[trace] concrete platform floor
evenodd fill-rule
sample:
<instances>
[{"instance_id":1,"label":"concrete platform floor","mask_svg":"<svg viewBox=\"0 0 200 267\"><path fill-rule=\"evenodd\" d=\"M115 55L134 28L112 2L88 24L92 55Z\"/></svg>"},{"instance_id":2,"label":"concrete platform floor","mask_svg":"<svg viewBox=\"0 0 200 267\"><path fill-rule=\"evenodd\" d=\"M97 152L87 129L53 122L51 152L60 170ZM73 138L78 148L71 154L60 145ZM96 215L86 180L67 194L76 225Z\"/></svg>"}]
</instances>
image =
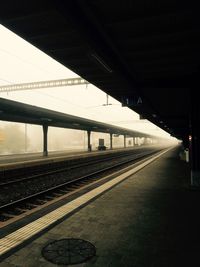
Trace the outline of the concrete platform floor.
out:
<instances>
[{"instance_id":1,"label":"concrete platform floor","mask_svg":"<svg viewBox=\"0 0 200 267\"><path fill-rule=\"evenodd\" d=\"M51 241L66 238L80 238L88 241L95 245L96 249L96 255L88 262L72 266L81 267L97 266L102 267L171 267L186 266L193 267L200 266L200 220L198 217L200 198L200 191L191 189L189 185L190 181L190 176L188 163L180 160L178 156L178 149L176 148L165 154L160 158L101 196L35 240L0 263L0 267L49 267L58 266L47 261L42 257L41 252L42 248Z\"/></svg>"}]
</instances>

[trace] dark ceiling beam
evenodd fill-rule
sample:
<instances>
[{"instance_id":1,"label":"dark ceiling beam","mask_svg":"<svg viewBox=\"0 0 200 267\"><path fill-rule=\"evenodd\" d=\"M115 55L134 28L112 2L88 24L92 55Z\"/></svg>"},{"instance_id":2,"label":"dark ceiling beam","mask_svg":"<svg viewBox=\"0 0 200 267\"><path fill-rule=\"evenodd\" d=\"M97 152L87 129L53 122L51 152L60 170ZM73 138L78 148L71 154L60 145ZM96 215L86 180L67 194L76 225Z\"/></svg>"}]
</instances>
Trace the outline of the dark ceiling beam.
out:
<instances>
[{"instance_id":1,"label":"dark ceiling beam","mask_svg":"<svg viewBox=\"0 0 200 267\"><path fill-rule=\"evenodd\" d=\"M143 59L144 60L140 60L134 61L134 65L138 66L137 67L137 68L141 66L142 67L147 67L151 69L152 66L169 66L178 64L189 65L194 63L192 62L199 62L200 60L199 56L194 59L191 55L185 55L184 59L182 55L178 55L174 56L170 56L168 59L167 57L162 59L160 58L156 58L151 60L151 61Z\"/></svg>"},{"instance_id":2,"label":"dark ceiling beam","mask_svg":"<svg viewBox=\"0 0 200 267\"><path fill-rule=\"evenodd\" d=\"M191 71L194 72L196 68L198 72L199 62L194 63L194 62L190 64L174 64L173 67L168 65L160 65L152 64L149 68L145 68L145 66L142 67L142 72L144 75L149 74L157 73L159 78L159 73L163 73L167 76L170 74L168 73L173 73L177 75L178 73L182 73L180 74L184 75L185 68L189 66L190 67L190 71L186 70L187 73Z\"/></svg>"},{"instance_id":3,"label":"dark ceiling beam","mask_svg":"<svg viewBox=\"0 0 200 267\"><path fill-rule=\"evenodd\" d=\"M85 2L79 1L68 2L67 4L63 1L59 1L55 4L58 11L65 17L70 18L71 22L76 27L79 32L89 45L91 53L97 54L101 58L106 62L113 72L113 75L120 76L124 79L123 84L124 88L129 87L129 91L134 96L139 94L143 99L143 103L148 106L149 113L155 112L159 112L153 106L150 101L145 100L145 97L142 92L140 85L137 80L137 74L134 73L133 66L130 68L116 44L111 38L109 33L97 19L89 3L85 4ZM84 73L80 74L83 78L87 77L87 73L82 72ZM103 88L99 87L106 92L108 92L107 85ZM111 96L115 95L113 90ZM93 83L98 86L98 83Z\"/></svg>"},{"instance_id":4,"label":"dark ceiling beam","mask_svg":"<svg viewBox=\"0 0 200 267\"><path fill-rule=\"evenodd\" d=\"M183 56L192 56L196 55L198 56L200 55L199 52L198 47L199 49L199 45L198 43L194 44L192 44L192 48L193 48L191 51L191 45L183 43L182 45L178 45L174 44L174 46L170 47L164 47L145 49L140 48L142 49L135 50L132 46L132 48L129 52L129 48L125 49L125 54L127 58L130 57L131 57L132 60L154 60L158 58L162 58L165 60L167 57L172 58L170 57Z\"/></svg>"},{"instance_id":5,"label":"dark ceiling beam","mask_svg":"<svg viewBox=\"0 0 200 267\"><path fill-rule=\"evenodd\" d=\"M134 81L133 73L129 70L128 66L123 58L106 31L97 19L90 8L89 3L85 4L80 1L75 0L70 2L65 3L64 1L58 1L56 4L58 11L65 17L70 18L74 25L82 36L88 43L90 47L90 54L95 53L104 61L108 64L113 71L125 77L125 82L130 82L131 86L137 88L138 85L135 79Z\"/></svg>"},{"instance_id":6,"label":"dark ceiling beam","mask_svg":"<svg viewBox=\"0 0 200 267\"><path fill-rule=\"evenodd\" d=\"M45 8L41 11L38 10L38 9L33 12L31 10L27 10L27 12L23 14L18 13L20 14L15 13L13 16L7 17L1 17L1 20L7 24L7 23L12 25L13 24L22 22L26 21L30 21L41 18L41 17L45 17L45 13L46 15L48 14L46 9Z\"/></svg>"},{"instance_id":7,"label":"dark ceiling beam","mask_svg":"<svg viewBox=\"0 0 200 267\"><path fill-rule=\"evenodd\" d=\"M45 11L49 5L49 1L48 0L44 0L40 1L40 5L37 0L33 1L19 0L15 1L11 0L5 0L7 1L2 1L1 5L0 14L1 21L11 21L13 18L18 19L37 14Z\"/></svg>"},{"instance_id":8,"label":"dark ceiling beam","mask_svg":"<svg viewBox=\"0 0 200 267\"><path fill-rule=\"evenodd\" d=\"M146 13L145 10L145 6L140 7L142 8L141 13L135 14L132 13L130 17L124 17L126 18L120 20L122 22L120 23L119 23L119 19L116 21L110 20L112 21L106 22L112 25L116 25L120 26L121 25L125 26L130 25L129 22L134 22L136 26L141 23L145 23L152 24L155 20L156 24L158 20L161 21L166 22L168 26L168 24L174 24L174 22L181 25L185 22L188 23L188 18L189 16L189 21L194 20L192 21L198 20L197 18L193 18L193 15L198 15L198 10L195 10L193 6L192 7L187 4L184 7L184 4L180 5L178 5L174 10L174 2L172 5L167 11L167 9L163 10L164 12L161 11L161 6L163 3L161 5L157 5L158 4L152 1L148 2L150 6L153 10L147 9L146 7ZM151 12L151 11L155 10L156 6L158 8L156 12ZM140 4L144 5L144 1ZM127 8L126 6L125 9Z\"/></svg>"},{"instance_id":9,"label":"dark ceiling beam","mask_svg":"<svg viewBox=\"0 0 200 267\"><path fill-rule=\"evenodd\" d=\"M191 41L197 41L199 40L198 36L199 30L199 28L193 29L195 28L185 30L184 28L172 33L171 32L167 33L168 34L162 32L158 33L153 32L150 36L144 36L146 35L140 36L128 36L122 33L122 35L120 39L118 39L118 44L123 45L129 46L134 48L139 47L137 48L144 47L153 47L168 46L172 46L175 44L191 43Z\"/></svg>"},{"instance_id":10,"label":"dark ceiling beam","mask_svg":"<svg viewBox=\"0 0 200 267\"><path fill-rule=\"evenodd\" d=\"M39 31L34 34L35 33L31 33L29 39L30 40L37 40L37 41L41 39L51 39L55 38L54 39L60 38L64 37L62 38L67 38L71 39L74 38L75 33L76 33L75 31L71 29L67 31L65 30L67 29L62 29L58 28L58 29L54 31L55 30L48 31L50 32L42 31L44 32L39 32Z\"/></svg>"},{"instance_id":11,"label":"dark ceiling beam","mask_svg":"<svg viewBox=\"0 0 200 267\"><path fill-rule=\"evenodd\" d=\"M193 72L190 74L188 74L188 72L183 76L180 72L180 75L175 75L167 79L167 77L165 77L165 81L163 83L163 77L156 77L156 79L151 75L148 77L146 77L146 81L143 81L143 87L147 89L145 90L157 89L161 89L174 88L174 90L179 89L186 89L196 85L198 80L198 79L196 76L197 72Z\"/></svg>"},{"instance_id":12,"label":"dark ceiling beam","mask_svg":"<svg viewBox=\"0 0 200 267\"><path fill-rule=\"evenodd\" d=\"M183 65L183 68L177 68L173 70L168 69L158 70L152 70L144 71L144 75L142 76L144 80L144 82L148 80L150 84L151 81L155 83L162 82L160 85L160 88L166 88L168 87L175 88L178 83L180 83L183 88L185 88L189 86L188 83L189 82L192 84L194 84L194 80L193 82L192 77L193 74L197 74L198 76L199 70L195 68L193 70L192 66L190 70L185 70ZM185 81L187 75L189 80L187 80L185 86L183 86L183 85ZM169 85L165 84L165 79L168 84ZM176 82L176 83L173 82L177 81ZM151 84L148 85L151 86ZM191 78L190 76L191 74ZM181 80L182 78L182 82Z\"/></svg>"}]
</instances>

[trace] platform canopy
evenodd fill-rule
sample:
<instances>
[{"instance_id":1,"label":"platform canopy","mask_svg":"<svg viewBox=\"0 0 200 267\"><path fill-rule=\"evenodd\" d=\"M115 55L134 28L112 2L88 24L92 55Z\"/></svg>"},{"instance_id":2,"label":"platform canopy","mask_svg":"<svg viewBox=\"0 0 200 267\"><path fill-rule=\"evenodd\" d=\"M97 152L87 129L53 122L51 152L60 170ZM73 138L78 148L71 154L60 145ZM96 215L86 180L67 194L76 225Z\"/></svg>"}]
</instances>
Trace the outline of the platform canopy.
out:
<instances>
[{"instance_id":1,"label":"platform canopy","mask_svg":"<svg viewBox=\"0 0 200 267\"><path fill-rule=\"evenodd\" d=\"M44 125L56 127L73 129L90 131L97 132L109 133L113 134L124 135L132 137L145 137L154 138L158 139L159 137L152 135L120 127L84 118L59 112L26 104L1 98L0 99L0 120L13 122L26 123L40 125Z\"/></svg>"},{"instance_id":2,"label":"platform canopy","mask_svg":"<svg viewBox=\"0 0 200 267\"><path fill-rule=\"evenodd\" d=\"M25 1L16 1L9 0L1 2L0 20L2 24L70 69L86 80L93 84L143 116L174 136L184 139L189 137L191 107L196 98L193 94L199 84L200 63L200 22L199 9L193 1L185 1L163 0L159 1L107 0L77 0L69 1L57 0L39 1L35 0Z\"/></svg>"}]
</instances>

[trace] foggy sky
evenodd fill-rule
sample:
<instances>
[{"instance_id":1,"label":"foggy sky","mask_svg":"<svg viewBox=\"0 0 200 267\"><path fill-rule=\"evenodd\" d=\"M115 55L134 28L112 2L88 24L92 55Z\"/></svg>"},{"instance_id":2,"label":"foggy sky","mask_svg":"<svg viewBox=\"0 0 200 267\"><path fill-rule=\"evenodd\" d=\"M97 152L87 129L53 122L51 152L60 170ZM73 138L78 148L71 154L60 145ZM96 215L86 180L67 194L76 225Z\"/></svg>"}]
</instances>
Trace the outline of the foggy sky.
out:
<instances>
[{"instance_id":1,"label":"foggy sky","mask_svg":"<svg viewBox=\"0 0 200 267\"><path fill-rule=\"evenodd\" d=\"M39 89L5 93L0 93L0 97L9 99L54 110L86 118L108 123L135 130L161 136L169 137L170 135L146 120L140 122L138 114L127 108L122 106L118 101L111 97L109 97L109 106L103 106L106 102L106 94L94 86L90 84L89 85L71 86L57 88L43 89ZM51 80L79 77L74 73L56 61L8 30L4 27L0 25L0 80L0 84L2 85L27 82Z\"/></svg>"}]
</instances>

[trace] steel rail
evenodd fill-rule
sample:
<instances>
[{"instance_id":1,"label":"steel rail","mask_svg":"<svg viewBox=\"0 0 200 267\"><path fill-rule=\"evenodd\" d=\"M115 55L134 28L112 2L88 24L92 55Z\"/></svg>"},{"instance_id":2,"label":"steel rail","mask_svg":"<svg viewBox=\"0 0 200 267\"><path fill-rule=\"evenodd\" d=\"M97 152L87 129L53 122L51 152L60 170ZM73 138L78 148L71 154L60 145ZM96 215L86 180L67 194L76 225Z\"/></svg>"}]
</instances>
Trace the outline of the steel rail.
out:
<instances>
[{"instance_id":1,"label":"steel rail","mask_svg":"<svg viewBox=\"0 0 200 267\"><path fill-rule=\"evenodd\" d=\"M12 184L16 184L25 181L27 181L38 178L48 175L59 173L82 167L88 166L94 164L104 162L108 160L109 157L109 160L119 158L123 156L124 157L130 156L131 152L127 152L125 153L121 153L117 155L109 155L107 156L102 159L91 159L86 162L69 166L62 168L57 167L57 169L50 171L43 171L42 173L36 174L22 178L15 177L17 178L14 180L3 182L0 183L0 187L5 186L11 185ZM4 179L3 177L2 181ZM64 161L61 163L62 164Z\"/></svg>"},{"instance_id":2,"label":"steel rail","mask_svg":"<svg viewBox=\"0 0 200 267\"><path fill-rule=\"evenodd\" d=\"M159 152L161 151L159 150L156 151L143 153L142 153L138 157L138 154L133 157L134 158L127 160L123 160L125 161L112 165L114 166L107 167L89 174L80 177L55 186L42 191L31 195L9 203L0 206L0 210L1 212L6 209L10 208L23 203L28 200L29 202L37 197L39 197L43 196L48 193L53 193L54 191L70 185L74 185L78 182L80 182L87 179L91 179L94 175L101 174L102 174L107 171L123 165L145 157L150 156Z\"/></svg>"}]
</instances>

